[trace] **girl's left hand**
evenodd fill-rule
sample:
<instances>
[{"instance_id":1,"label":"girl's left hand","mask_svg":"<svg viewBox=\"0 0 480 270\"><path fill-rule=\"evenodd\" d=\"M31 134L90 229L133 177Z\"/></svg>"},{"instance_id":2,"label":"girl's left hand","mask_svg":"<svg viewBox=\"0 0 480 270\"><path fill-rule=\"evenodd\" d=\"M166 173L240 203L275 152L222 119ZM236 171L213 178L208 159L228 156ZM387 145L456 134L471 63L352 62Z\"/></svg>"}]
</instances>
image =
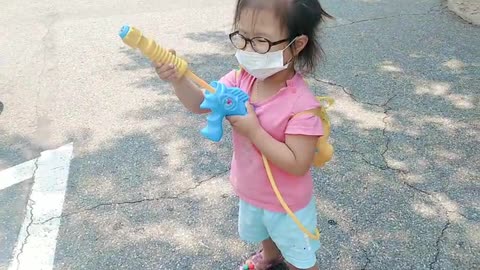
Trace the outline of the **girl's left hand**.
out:
<instances>
[{"instance_id":1,"label":"girl's left hand","mask_svg":"<svg viewBox=\"0 0 480 270\"><path fill-rule=\"evenodd\" d=\"M243 115L227 116L226 118L231 124L233 129L238 132L242 135L250 139L256 131L258 131L261 127L254 109L252 105L248 101L246 102L247 114Z\"/></svg>"}]
</instances>

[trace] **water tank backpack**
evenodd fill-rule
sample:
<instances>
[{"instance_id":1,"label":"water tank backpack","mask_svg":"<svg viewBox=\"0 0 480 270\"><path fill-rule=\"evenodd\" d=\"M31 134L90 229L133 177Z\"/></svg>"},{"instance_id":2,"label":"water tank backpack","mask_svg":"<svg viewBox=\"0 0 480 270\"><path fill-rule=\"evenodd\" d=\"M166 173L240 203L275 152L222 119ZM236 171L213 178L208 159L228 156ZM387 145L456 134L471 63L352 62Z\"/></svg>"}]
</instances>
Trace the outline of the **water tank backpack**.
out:
<instances>
[{"instance_id":1,"label":"water tank backpack","mask_svg":"<svg viewBox=\"0 0 480 270\"><path fill-rule=\"evenodd\" d=\"M321 119L324 133L318 140L316 144L316 150L312 164L312 166L317 167L323 167L327 162L331 160L334 150L332 145L328 141L330 134L331 125L326 109L333 105L334 99L330 97L320 96L316 96L316 98L320 104L326 104L317 108L305 111L295 114L292 118L300 115L307 114L313 114Z\"/></svg>"},{"instance_id":2,"label":"water tank backpack","mask_svg":"<svg viewBox=\"0 0 480 270\"><path fill-rule=\"evenodd\" d=\"M300 115L309 114L313 114L321 119L324 133L317 141L315 154L312 163L312 167L323 167L332 157L334 152L334 148L328 141L330 135L331 123L328 114L326 110L334 104L334 98L323 96L316 96L316 98L320 104L326 104L313 109L300 112L291 117L294 118ZM286 212L303 232L310 238L316 240L320 239L320 232L316 227L314 234L307 230L298 219L285 202L277 186L267 159L262 152L262 157L268 178L275 194L280 203ZM241 70L241 69L236 72L237 77Z\"/></svg>"}]
</instances>

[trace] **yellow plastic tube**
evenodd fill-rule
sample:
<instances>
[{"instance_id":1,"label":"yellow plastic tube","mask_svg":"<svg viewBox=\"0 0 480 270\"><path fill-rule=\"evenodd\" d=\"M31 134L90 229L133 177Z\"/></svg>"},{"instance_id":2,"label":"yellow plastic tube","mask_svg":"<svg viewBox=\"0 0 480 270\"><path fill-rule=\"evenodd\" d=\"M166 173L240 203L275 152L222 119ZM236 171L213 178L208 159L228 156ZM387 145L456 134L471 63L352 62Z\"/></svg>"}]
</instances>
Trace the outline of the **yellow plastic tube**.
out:
<instances>
[{"instance_id":1,"label":"yellow plastic tube","mask_svg":"<svg viewBox=\"0 0 480 270\"><path fill-rule=\"evenodd\" d=\"M119 35L122 39L124 43L134 49L138 49L149 59L154 62L158 62L172 64L177 68L181 76L186 76L190 79L196 83L201 87L207 90L212 93L215 93L215 89L202 79L193 73L188 67L188 63L183 59L171 53L167 50L159 45L152 39L146 37L136 28L126 25L120 29Z\"/></svg>"}]
</instances>

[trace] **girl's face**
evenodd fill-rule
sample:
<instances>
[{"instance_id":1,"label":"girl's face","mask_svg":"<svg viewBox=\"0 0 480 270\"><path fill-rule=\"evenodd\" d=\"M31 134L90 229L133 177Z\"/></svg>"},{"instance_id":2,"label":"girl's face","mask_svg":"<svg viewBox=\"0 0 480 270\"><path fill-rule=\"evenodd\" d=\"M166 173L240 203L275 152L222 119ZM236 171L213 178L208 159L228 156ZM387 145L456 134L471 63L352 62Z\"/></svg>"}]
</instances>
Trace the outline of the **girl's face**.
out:
<instances>
[{"instance_id":1,"label":"girl's face","mask_svg":"<svg viewBox=\"0 0 480 270\"><path fill-rule=\"evenodd\" d=\"M238 28L239 34L249 39L256 38L254 42L258 52L271 52L285 49L289 42L287 29L281 25L280 21L272 10L266 9L255 10L251 8L246 8L241 14L238 23ZM292 58L292 51L288 49L283 51L285 63L290 61ZM249 51L255 51L248 42L244 50ZM272 43L278 42L279 43L271 46L268 45L269 41ZM269 46L271 50L268 50Z\"/></svg>"}]
</instances>

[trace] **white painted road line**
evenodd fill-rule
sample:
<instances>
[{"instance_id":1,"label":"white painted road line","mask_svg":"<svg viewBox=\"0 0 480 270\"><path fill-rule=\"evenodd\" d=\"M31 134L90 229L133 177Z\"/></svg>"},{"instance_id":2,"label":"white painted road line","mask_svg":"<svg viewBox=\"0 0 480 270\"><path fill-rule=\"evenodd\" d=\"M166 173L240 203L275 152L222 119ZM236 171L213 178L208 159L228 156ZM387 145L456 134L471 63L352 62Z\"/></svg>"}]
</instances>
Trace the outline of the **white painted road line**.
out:
<instances>
[{"instance_id":1,"label":"white painted road line","mask_svg":"<svg viewBox=\"0 0 480 270\"><path fill-rule=\"evenodd\" d=\"M73 144L68 144L56 149L42 152L37 162L37 168L34 176L34 182L28 203L25 218L20 231L14 251L9 270L37 270L35 269L49 270L53 268L55 253L57 236L60 224L60 219L55 217L61 216L69 172L70 162L73 157ZM15 172L22 171L17 169ZM16 179L23 178L18 176ZM18 166L27 166L22 164Z\"/></svg>"},{"instance_id":2,"label":"white painted road line","mask_svg":"<svg viewBox=\"0 0 480 270\"><path fill-rule=\"evenodd\" d=\"M19 183L32 177L35 170L35 163L37 159L32 160L28 161L0 172L0 191L11 186Z\"/></svg>"}]
</instances>

